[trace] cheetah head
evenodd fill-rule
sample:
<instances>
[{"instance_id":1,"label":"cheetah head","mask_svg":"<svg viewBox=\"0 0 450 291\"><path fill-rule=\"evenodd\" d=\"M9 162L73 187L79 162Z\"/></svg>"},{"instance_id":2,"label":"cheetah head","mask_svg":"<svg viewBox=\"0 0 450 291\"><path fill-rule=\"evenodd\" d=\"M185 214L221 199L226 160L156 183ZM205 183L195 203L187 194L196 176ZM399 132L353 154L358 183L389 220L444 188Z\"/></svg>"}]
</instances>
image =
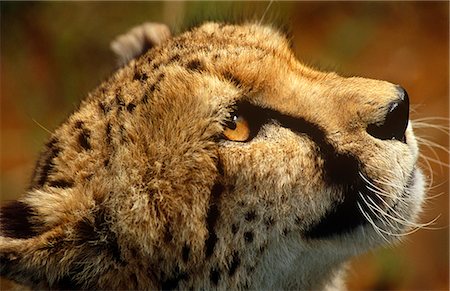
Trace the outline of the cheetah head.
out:
<instances>
[{"instance_id":1,"label":"cheetah head","mask_svg":"<svg viewBox=\"0 0 450 291\"><path fill-rule=\"evenodd\" d=\"M36 288L168 289L207 288L317 289L340 284L339 275L342 265L353 256L383 244L393 243L413 228L423 200L424 184L421 172L417 167L418 148L409 119L409 96L402 87L383 81L320 72L307 67L295 58L285 37L271 28L254 24L234 25L207 23L173 38L164 28L151 26L133 33L154 46L139 57L133 58L136 50L127 51L127 64L90 94L73 114L52 135L38 161L31 186L24 197L2 209L0 247L1 275Z\"/></svg>"}]
</instances>

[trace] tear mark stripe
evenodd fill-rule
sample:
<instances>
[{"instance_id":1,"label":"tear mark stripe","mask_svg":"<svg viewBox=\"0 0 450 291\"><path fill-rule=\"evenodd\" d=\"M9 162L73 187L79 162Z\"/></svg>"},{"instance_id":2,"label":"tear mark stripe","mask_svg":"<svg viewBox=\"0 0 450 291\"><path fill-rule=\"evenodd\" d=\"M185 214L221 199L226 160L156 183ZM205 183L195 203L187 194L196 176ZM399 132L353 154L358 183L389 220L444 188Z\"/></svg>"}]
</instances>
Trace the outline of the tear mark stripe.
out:
<instances>
[{"instance_id":1,"label":"tear mark stripe","mask_svg":"<svg viewBox=\"0 0 450 291\"><path fill-rule=\"evenodd\" d=\"M317 146L317 152L323 161L323 177L326 183L333 185L342 189L342 196L340 201L335 204L323 218L323 219L311 227L307 234L313 238L327 237L337 234L351 231L360 225L368 223L357 206L359 192L369 196L377 202L377 198L372 192L368 191L359 174L361 170L361 163L357 157L350 153L344 153L338 152L334 146L327 138L325 130L320 126L301 117L295 117L281 113L273 109L260 107L252 104L247 101L241 101L236 104L236 113L245 117L249 123L251 135L247 141L249 141L257 135L262 126L274 120L281 126L289 129L298 134L305 135Z\"/></svg>"}]
</instances>

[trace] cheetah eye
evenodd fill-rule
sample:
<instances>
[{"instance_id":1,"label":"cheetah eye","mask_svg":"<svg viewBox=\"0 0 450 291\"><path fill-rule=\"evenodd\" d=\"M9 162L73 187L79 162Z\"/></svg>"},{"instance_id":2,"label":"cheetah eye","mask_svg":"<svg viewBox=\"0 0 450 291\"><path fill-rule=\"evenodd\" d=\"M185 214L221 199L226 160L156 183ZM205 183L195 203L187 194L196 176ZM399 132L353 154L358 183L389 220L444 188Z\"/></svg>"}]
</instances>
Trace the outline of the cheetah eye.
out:
<instances>
[{"instance_id":1,"label":"cheetah eye","mask_svg":"<svg viewBox=\"0 0 450 291\"><path fill-rule=\"evenodd\" d=\"M231 141L244 142L248 140L250 136L250 130L249 125L246 119L242 116L234 112L231 116L231 120L227 121L226 124L226 128L223 133L224 137Z\"/></svg>"}]
</instances>

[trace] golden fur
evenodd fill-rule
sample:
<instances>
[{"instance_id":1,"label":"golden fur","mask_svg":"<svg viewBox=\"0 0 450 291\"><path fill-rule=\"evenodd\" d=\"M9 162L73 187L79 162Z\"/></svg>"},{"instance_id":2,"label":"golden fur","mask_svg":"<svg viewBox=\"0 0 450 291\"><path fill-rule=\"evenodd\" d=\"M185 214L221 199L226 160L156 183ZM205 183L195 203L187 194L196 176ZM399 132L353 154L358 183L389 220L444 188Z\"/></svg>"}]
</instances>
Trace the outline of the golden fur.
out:
<instances>
[{"instance_id":1,"label":"golden fur","mask_svg":"<svg viewBox=\"0 0 450 291\"><path fill-rule=\"evenodd\" d=\"M323 235L313 235L310 230L334 210L356 186L345 180L363 173L384 196L378 207L387 210L393 209L399 219L414 220L420 209L423 193L422 175L415 165L418 155L417 146L410 124L405 133L406 142L377 138L367 133L368 124L383 124L389 104L398 99L398 87L387 82L354 77L345 79L334 73L319 72L305 66L294 57L284 36L271 28L254 24L234 25L207 23L175 37L165 33L148 40L154 47L119 70L109 79L88 95L78 108L52 135L37 164L32 184L24 197L2 212L2 235L0 239L1 275L33 288L138 289L215 289L280 289L341 288L344 263L352 256L389 241L408 230L408 226L393 220L378 220L382 233L369 223ZM263 111L272 110L287 120L298 119L306 123L305 133L297 132L277 121L266 122L253 139L245 143L226 140L221 135L233 111L243 101ZM123 57L127 60L140 53L131 48ZM23 219L17 222L8 213L14 211ZM337 158L337 164L328 160Z\"/></svg>"}]
</instances>

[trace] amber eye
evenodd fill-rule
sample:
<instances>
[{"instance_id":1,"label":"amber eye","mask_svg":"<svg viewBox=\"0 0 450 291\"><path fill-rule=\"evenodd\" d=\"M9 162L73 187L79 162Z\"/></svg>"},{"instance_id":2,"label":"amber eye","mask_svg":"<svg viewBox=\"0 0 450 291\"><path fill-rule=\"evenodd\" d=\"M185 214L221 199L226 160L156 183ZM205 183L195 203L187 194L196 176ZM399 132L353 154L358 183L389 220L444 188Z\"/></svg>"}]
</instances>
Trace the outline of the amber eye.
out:
<instances>
[{"instance_id":1,"label":"amber eye","mask_svg":"<svg viewBox=\"0 0 450 291\"><path fill-rule=\"evenodd\" d=\"M228 127L224 130L223 134L226 138L232 141L234 141L243 142L248 140L250 136L250 130L248 122L241 116L237 115L238 114L233 114L231 119L232 120L227 122L226 127Z\"/></svg>"}]
</instances>

